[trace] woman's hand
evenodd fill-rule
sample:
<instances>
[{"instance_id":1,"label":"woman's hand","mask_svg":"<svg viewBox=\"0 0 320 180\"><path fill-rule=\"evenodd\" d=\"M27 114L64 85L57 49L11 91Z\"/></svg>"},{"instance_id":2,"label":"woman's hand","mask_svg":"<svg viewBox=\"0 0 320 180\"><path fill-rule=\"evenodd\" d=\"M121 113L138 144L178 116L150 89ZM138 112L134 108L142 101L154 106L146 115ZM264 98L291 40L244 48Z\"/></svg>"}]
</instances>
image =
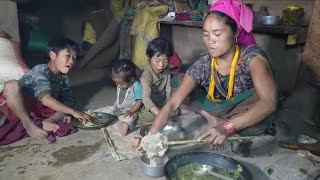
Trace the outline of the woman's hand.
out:
<instances>
[{"instance_id":1,"label":"woman's hand","mask_svg":"<svg viewBox=\"0 0 320 180\"><path fill-rule=\"evenodd\" d=\"M94 118L90 115L83 112L77 111L75 109L72 115L74 117L80 120L81 121L86 121L84 122L90 121Z\"/></svg>"},{"instance_id":2,"label":"woman's hand","mask_svg":"<svg viewBox=\"0 0 320 180\"><path fill-rule=\"evenodd\" d=\"M209 141L209 148L212 149L218 150L222 150L224 141L230 136L230 135L226 129L225 128L223 124L220 124L216 126L208 129L203 133L202 134L198 139L200 141L205 139Z\"/></svg>"}]
</instances>

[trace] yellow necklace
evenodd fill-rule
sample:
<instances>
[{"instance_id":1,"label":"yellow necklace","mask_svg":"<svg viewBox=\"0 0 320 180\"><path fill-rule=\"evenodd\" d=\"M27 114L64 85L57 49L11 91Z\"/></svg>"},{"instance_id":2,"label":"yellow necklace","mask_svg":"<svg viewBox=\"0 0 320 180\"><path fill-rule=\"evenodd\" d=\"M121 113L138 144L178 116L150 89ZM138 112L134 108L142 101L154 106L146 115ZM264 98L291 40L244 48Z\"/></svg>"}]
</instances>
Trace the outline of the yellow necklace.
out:
<instances>
[{"instance_id":1,"label":"yellow necklace","mask_svg":"<svg viewBox=\"0 0 320 180\"><path fill-rule=\"evenodd\" d=\"M236 67L239 56L239 47L240 46L236 45L236 51L232 61L229 78L228 87L228 93L226 99L230 99L232 96L234 84L234 80ZM216 58L212 57L211 68L211 76L208 93L207 95L208 99L212 100L213 101L220 101L220 100L215 98L214 95L215 84L214 75L214 70L218 70L218 65L216 61Z\"/></svg>"}]
</instances>

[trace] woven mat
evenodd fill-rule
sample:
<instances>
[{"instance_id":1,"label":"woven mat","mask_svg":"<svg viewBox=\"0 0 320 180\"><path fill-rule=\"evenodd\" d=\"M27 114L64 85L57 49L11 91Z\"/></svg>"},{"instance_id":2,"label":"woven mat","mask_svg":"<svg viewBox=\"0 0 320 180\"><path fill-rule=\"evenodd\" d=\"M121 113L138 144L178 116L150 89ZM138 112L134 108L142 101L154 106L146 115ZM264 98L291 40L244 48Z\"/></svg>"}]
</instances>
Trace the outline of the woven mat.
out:
<instances>
[{"instance_id":1,"label":"woven mat","mask_svg":"<svg viewBox=\"0 0 320 180\"><path fill-rule=\"evenodd\" d=\"M137 157L141 157L142 154L133 148L132 149L131 142L134 137L141 137L140 132L140 128L151 123L149 122L138 121L136 126L127 136L123 137L121 136L119 126L120 128L120 121L117 120L112 124L105 127L101 129L107 144L108 149L111 155L118 161L137 158ZM185 130L186 139L192 139L197 138L204 129L206 125L206 121L198 114L182 116L176 118L176 122L178 122ZM169 151L178 151L182 149L189 148L190 146L183 145L179 146L172 147ZM99 112L105 112L100 107Z\"/></svg>"}]
</instances>

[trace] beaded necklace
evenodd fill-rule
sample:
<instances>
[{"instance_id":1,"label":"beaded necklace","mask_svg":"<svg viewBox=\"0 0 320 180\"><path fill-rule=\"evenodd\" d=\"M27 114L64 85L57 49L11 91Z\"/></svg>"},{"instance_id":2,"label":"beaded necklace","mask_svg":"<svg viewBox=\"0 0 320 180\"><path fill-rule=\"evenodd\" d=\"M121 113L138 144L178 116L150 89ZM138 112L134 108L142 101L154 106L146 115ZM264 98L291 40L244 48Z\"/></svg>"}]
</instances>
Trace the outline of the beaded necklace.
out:
<instances>
[{"instance_id":1,"label":"beaded necklace","mask_svg":"<svg viewBox=\"0 0 320 180\"><path fill-rule=\"evenodd\" d=\"M123 108L125 106L127 99L129 91L131 87L127 88L124 100L123 101L121 104L119 103L120 89L121 88L117 87L117 95L116 104L118 108Z\"/></svg>"},{"instance_id":2,"label":"beaded necklace","mask_svg":"<svg viewBox=\"0 0 320 180\"><path fill-rule=\"evenodd\" d=\"M229 78L228 89L228 93L226 99L230 99L232 96L234 84L234 80L236 67L239 56L239 47L240 46L236 45L236 51L232 61ZM211 78L210 82L207 96L208 98L209 99L213 101L220 101L220 100L215 98L214 95L215 84L214 75L214 71L217 70L218 70L218 65L216 62L216 58L212 57L211 68L212 69L211 74Z\"/></svg>"}]
</instances>

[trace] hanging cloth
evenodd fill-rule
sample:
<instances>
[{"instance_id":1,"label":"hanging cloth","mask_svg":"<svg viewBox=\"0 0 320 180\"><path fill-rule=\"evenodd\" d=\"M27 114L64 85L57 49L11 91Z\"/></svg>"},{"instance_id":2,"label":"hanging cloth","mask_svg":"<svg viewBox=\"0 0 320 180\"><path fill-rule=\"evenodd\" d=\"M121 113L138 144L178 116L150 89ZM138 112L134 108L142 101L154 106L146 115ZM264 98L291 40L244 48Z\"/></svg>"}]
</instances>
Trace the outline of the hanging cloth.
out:
<instances>
[{"instance_id":1,"label":"hanging cloth","mask_svg":"<svg viewBox=\"0 0 320 180\"><path fill-rule=\"evenodd\" d=\"M222 93L222 95L226 97L226 101L227 100L231 98L233 94L233 90L234 84L235 73L237 62L239 58L239 47L240 46L236 45L236 51L232 61L231 67L228 84L227 93L227 94ZM215 90L217 78L215 78L215 73L217 76L218 65L216 62L216 58L214 57L212 57L211 66L211 75L208 93L207 96L209 100L214 101L220 101L220 100L215 98L214 95L214 90ZM221 87L221 85L219 84L217 84L217 87ZM218 88L221 90L223 90L223 88Z\"/></svg>"}]
</instances>

